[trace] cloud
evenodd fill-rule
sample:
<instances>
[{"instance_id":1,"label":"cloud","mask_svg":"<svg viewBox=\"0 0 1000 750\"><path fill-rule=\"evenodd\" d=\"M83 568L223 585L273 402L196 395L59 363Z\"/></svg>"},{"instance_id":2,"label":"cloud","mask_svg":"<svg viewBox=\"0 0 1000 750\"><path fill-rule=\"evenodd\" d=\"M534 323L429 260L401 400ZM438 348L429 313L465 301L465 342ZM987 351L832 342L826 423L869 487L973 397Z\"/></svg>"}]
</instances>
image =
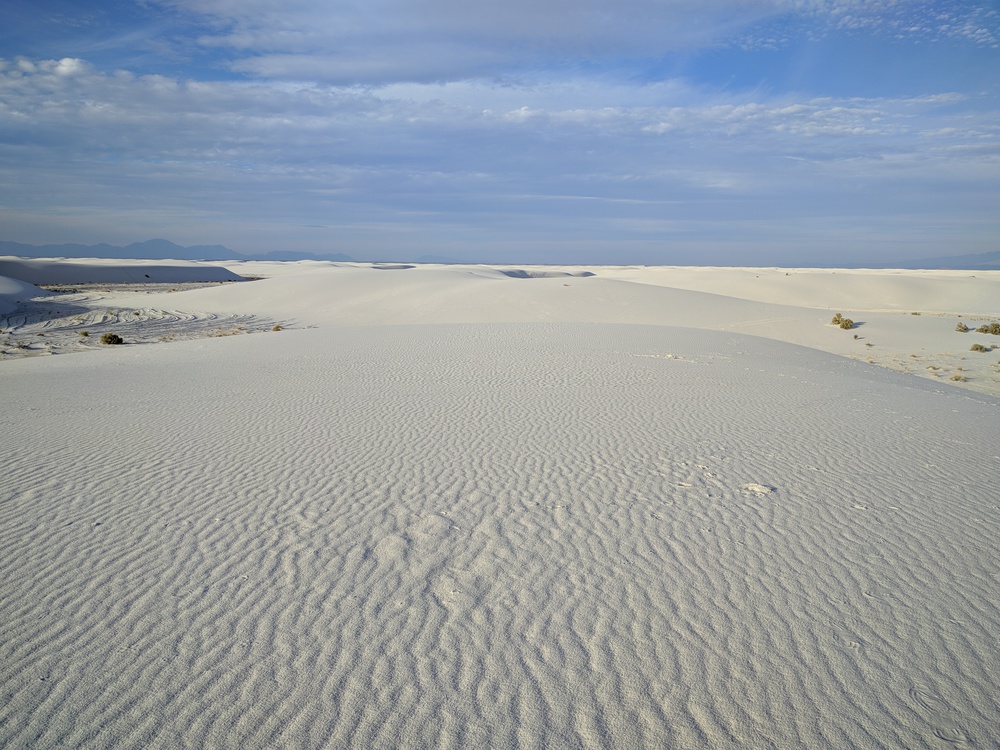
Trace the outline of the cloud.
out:
<instances>
[{"instance_id":1,"label":"cloud","mask_svg":"<svg viewBox=\"0 0 1000 750\"><path fill-rule=\"evenodd\" d=\"M396 249L434 250L437 243L473 242L476 231L514 244L542 236L654 242L654 228L687 226L675 236L688 237L698 226L716 238L751 219L774 221L871 213L877 205L919 221L945 210L964 216L970 191L981 190L979 202L998 199L994 178L1000 169L1000 129L996 112L967 95L861 99L808 98L703 92L677 81L646 85L586 79L553 79L522 90L471 82L450 85L406 84L382 90L280 82L189 81L165 76L101 72L77 60L0 61L0 182L20 186L4 198L7 210L26 214L48 205L90 216L156 217L165 223L204 228L192 241L222 241L262 250L315 235L298 225L325 225L327 234L364 246L377 236Z\"/></svg>"},{"instance_id":2,"label":"cloud","mask_svg":"<svg viewBox=\"0 0 1000 750\"><path fill-rule=\"evenodd\" d=\"M198 244L221 242L246 250L284 248L370 248L373 255L436 253L469 257L470 248L618 248L621 241L647 252L674 242L765 248L810 239L823 245L860 237L912 239L926 222L969 228L957 250L970 253L995 240L1000 148L995 73L997 14L983 3L904 0L446 0L143 0L142 13L120 23L106 10L81 20L85 35L74 39L69 17L39 46L53 51L0 60L0 213L6 226L103 226L122 232L156 224L123 240L165 235ZM4 49L20 50L14 40L0 29ZM931 85L926 74L943 69Z\"/></svg>"},{"instance_id":3,"label":"cloud","mask_svg":"<svg viewBox=\"0 0 1000 750\"><path fill-rule=\"evenodd\" d=\"M376 85L400 81L435 82L508 75L550 66L609 65L628 60L656 61L669 54L730 45L752 48L781 48L793 38L847 30L885 34L887 38L935 40L949 38L986 46L997 44L1000 16L987 5L919 0L502 0L470 3L466 0L342 0L336 3L275 0L162 0L161 4L204 24L200 44L227 53L233 70L258 77L321 81L330 83Z\"/></svg>"},{"instance_id":4,"label":"cloud","mask_svg":"<svg viewBox=\"0 0 1000 750\"><path fill-rule=\"evenodd\" d=\"M190 3L185 10L209 19L221 28L202 37L203 44L232 51L234 70L262 77L304 79L346 84L378 84L395 81L439 81L492 76L554 64L574 65L581 61L656 56L670 50L694 48L710 43L726 27L753 22L783 3L730 1L711 3L628 0L612 3L601 0L562 0L471 3L454 0L375 0L329 4L254 3L246 7L226 3Z\"/></svg>"},{"instance_id":5,"label":"cloud","mask_svg":"<svg viewBox=\"0 0 1000 750\"><path fill-rule=\"evenodd\" d=\"M838 32L880 36L889 40L912 42L938 42L949 40L970 44L974 46L996 48L1000 42L1000 14L987 3L927 0L803 0L795 11L780 18L780 24L766 22L740 36L739 45L745 49L771 49L784 46L797 36L812 39Z\"/></svg>"},{"instance_id":6,"label":"cloud","mask_svg":"<svg viewBox=\"0 0 1000 750\"><path fill-rule=\"evenodd\" d=\"M379 90L311 84L185 80L163 76L100 72L75 59L32 61L0 61L0 82L7 144L46 147L52 160L95 158L113 152L116 159L222 161L229 158L264 169L322 163L370 167L410 165L417 171L451 172L454 165L466 164L471 172L494 173L516 159L515 146L534 159L573 159L580 163L635 154L652 165L659 155L646 153L652 147L671 153L697 147L700 160L721 148L745 154L760 152L814 156L835 147L843 157L864 156L873 148L925 148L929 138L948 140L951 147L991 144L998 135L994 111L971 96L954 93L903 98L811 98L699 92L677 81L652 85L611 83L586 79L554 80L523 90L486 84L408 85Z\"/></svg>"}]
</instances>

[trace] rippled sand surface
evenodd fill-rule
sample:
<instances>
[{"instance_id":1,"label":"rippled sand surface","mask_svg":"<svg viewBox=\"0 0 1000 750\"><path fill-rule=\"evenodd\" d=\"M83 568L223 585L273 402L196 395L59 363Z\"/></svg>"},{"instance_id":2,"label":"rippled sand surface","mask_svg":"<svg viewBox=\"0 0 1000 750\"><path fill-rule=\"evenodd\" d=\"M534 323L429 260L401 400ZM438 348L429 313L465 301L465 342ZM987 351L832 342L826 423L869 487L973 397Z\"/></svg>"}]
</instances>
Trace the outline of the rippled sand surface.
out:
<instances>
[{"instance_id":1,"label":"rippled sand surface","mask_svg":"<svg viewBox=\"0 0 1000 750\"><path fill-rule=\"evenodd\" d=\"M131 345L157 343L197 338L226 336L271 330L280 323L252 314L234 314L149 307L142 297L153 298L170 303L175 293L213 285L189 283L185 284L111 284L55 285L48 287L49 295L13 302L0 315L0 361L36 356L82 352L101 347L101 335L115 334ZM127 307L118 303L124 298L132 302Z\"/></svg>"},{"instance_id":2,"label":"rippled sand surface","mask_svg":"<svg viewBox=\"0 0 1000 750\"><path fill-rule=\"evenodd\" d=\"M2 481L1 738L10 747L893 747L992 746L998 712L997 441L1000 407L995 400L782 343L732 333L607 324L477 324L311 329L5 363L2 379L10 399L0 418L6 437Z\"/></svg>"}]
</instances>

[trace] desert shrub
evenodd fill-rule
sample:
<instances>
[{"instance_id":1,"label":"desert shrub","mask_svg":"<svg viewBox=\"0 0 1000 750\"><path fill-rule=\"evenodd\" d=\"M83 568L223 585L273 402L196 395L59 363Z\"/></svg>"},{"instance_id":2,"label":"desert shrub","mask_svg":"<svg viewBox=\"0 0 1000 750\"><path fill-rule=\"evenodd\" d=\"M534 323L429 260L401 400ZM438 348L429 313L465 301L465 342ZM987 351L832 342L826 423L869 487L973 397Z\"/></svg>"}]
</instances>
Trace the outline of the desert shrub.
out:
<instances>
[{"instance_id":1,"label":"desert shrub","mask_svg":"<svg viewBox=\"0 0 1000 750\"><path fill-rule=\"evenodd\" d=\"M951 375L950 380L958 382L966 382L968 378L958 373L954 373L956 374Z\"/></svg>"},{"instance_id":2,"label":"desert shrub","mask_svg":"<svg viewBox=\"0 0 1000 750\"><path fill-rule=\"evenodd\" d=\"M840 313L836 313L831 320L831 325L840 325L843 319L842 314Z\"/></svg>"},{"instance_id":3,"label":"desert shrub","mask_svg":"<svg viewBox=\"0 0 1000 750\"><path fill-rule=\"evenodd\" d=\"M996 335L1000 335L1000 323L996 322L991 323L982 325L976 330L980 333L986 333Z\"/></svg>"},{"instance_id":4,"label":"desert shrub","mask_svg":"<svg viewBox=\"0 0 1000 750\"><path fill-rule=\"evenodd\" d=\"M970 351L979 352L987 352L991 351L991 349L981 344L977 343L970 346Z\"/></svg>"},{"instance_id":5,"label":"desert shrub","mask_svg":"<svg viewBox=\"0 0 1000 750\"><path fill-rule=\"evenodd\" d=\"M119 335L112 333L103 333L100 338L100 343L108 345L119 345L124 343L124 341Z\"/></svg>"},{"instance_id":6,"label":"desert shrub","mask_svg":"<svg viewBox=\"0 0 1000 750\"><path fill-rule=\"evenodd\" d=\"M277 324L270 330L275 331L280 331L282 330L282 326L279 324Z\"/></svg>"},{"instance_id":7,"label":"desert shrub","mask_svg":"<svg viewBox=\"0 0 1000 750\"><path fill-rule=\"evenodd\" d=\"M853 320L848 318L842 318L839 323L839 327L843 329L848 330L852 329L855 325Z\"/></svg>"},{"instance_id":8,"label":"desert shrub","mask_svg":"<svg viewBox=\"0 0 1000 750\"><path fill-rule=\"evenodd\" d=\"M964 333L970 330L969 326L964 323L960 321L955 327L955 331Z\"/></svg>"},{"instance_id":9,"label":"desert shrub","mask_svg":"<svg viewBox=\"0 0 1000 750\"><path fill-rule=\"evenodd\" d=\"M78 333L82 337L89 337L89 331L85 330L83 330Z\"/></svg>"}]
</instances>

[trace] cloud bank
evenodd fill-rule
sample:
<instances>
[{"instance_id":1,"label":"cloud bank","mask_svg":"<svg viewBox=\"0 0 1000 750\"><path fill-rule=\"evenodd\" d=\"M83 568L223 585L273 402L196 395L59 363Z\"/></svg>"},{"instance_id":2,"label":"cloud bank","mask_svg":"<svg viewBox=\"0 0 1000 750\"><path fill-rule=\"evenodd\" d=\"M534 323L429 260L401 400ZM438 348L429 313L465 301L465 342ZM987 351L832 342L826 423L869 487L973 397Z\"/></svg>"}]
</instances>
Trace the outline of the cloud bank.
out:
<instances>
[{"instance_id":1,"label":"cloud bank","mask_svg":"<svg viewBox=\"0 0 1000 750\"><path fill-rule=\"evenodd\" d=\"M176 0L158 5L157 25L170 19L158 53L143 46L144 64L118 68L79 57L0 59L0 216L18 241L125 241L165 235L184 243L220 242L249 252L291 248L346 252L357 257L410 258L430 252L477 260L616 262L811 262L831 254L854 263L873 253L902 259L954 248L955 254L995 249L1000 161L997 91L981 61L996 59L996 15L989 8L912 2L625 2L460 3L449 0L335 4ZM890 61L944 47L953 86L930 90L909 78L873 93L863 80L828 85L822 74L790 88L772 70L846 69L835 57L876 44ZM761 72L757 86L732 86L734 59Z\"/></svg>"}]
</instances>

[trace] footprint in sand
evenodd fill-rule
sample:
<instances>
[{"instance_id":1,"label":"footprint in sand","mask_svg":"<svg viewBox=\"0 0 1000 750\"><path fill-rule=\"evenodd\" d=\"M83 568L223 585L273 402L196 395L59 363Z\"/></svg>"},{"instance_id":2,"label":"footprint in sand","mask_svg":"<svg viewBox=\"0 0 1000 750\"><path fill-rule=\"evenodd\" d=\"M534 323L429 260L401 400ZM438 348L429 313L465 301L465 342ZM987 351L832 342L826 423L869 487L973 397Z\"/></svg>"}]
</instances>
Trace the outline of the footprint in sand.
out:
<instances>
[{"instance_id":1,"label":"footprint in sand","mask_svg":"<svg viewBox=\"0 0 1000 750\"><path fill-rule=\"evenodd\" d=\"M897 595L893 588L883 585L874 585L862 591L863 595L869 599L875 602L896 607L905 607L909 606L906 602Z\"/></svg>"},{"instance_id":2,"label":"footprint in sand","mask_svg":"<svg viewBox=\"0 0 1000 750\"><path fill-rule=\"evenodd\" d=\"M383 538L375 545L373 550L376 560L382 564L393 564L401 562L405 560L408 554L410 546L410 540L398 535L390 535Z\"/></svg>"},{"instance_id":3,"label":"footprint in sand","mask_svg":"<svg viewBox=\"0 0 1000 750\"><path fill-rule=\"evenodd\" d=\"M971 740L960 725L951 716L953 709L927 685L922 683L914 683L907 693L916 705L919 712L931 727L932 734L939 739L952 744L969 744Z\"/></svg>"},{"instance_id":4,"label":"footprint in sand","mask_svg":"<svg viewBox=\"0 0 1000 750\"><path fill-rule=\"evenodd\" d=\"M482 595L477 579L465 572L461 571L448 570L434 576L429 587L429 592L437 604L451 614L457 614L465 612L476 606Z\"/></svg>"},{"instance_id":5,"label":"footprint in sand","mask_svg":"<svg viewBox=\"0 0 1000 750\"><path fill-rule=\"evenodd\" d=\"M766 485L755 483L747 483L742 486L742 489L746 492L762 497L767 495L776 491L776 488Z\"/></svg>"},{"instance_id":6,"label":"footprint in sand","mask_svg":"<svg viewBox=\"0 0 1000 750\"><path fill-rule=\"evenodd\" d=\"M847 630L840 628L834 628L832 634L835 641L849 649L859 652L863 650L865 645L863 640L855 634Z\"/></svg>"}]
</instances>

